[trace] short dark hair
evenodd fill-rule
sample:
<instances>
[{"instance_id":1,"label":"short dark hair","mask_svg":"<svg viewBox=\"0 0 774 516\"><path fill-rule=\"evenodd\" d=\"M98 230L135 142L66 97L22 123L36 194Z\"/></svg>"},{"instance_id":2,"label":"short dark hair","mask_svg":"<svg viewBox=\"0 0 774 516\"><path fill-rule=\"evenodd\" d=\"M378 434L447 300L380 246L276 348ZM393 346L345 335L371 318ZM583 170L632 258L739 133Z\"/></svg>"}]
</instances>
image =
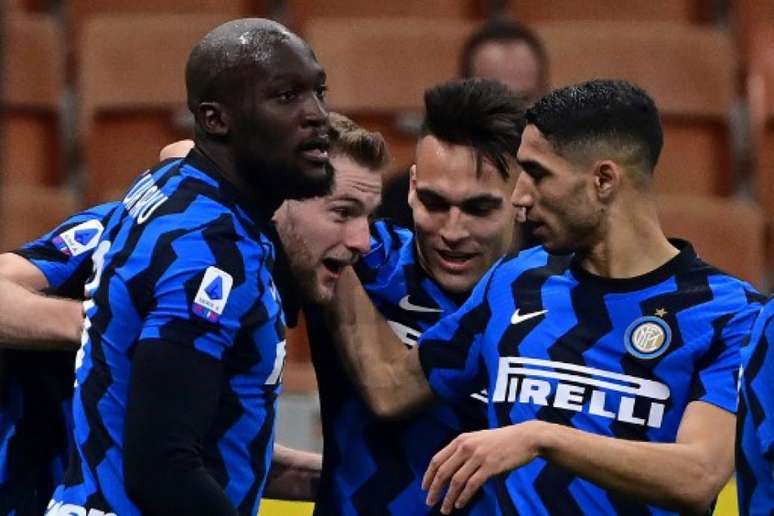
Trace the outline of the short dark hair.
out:
<instances>
[{"instance_id":1,"label":"short dark hair","mask_svg":"<svg viewBox=\"0 0 774 516\"><path fill-rule=\"evenodd\" d=\"M602 80L598 79L558 89L548 94L526 111L527 124L535 125L559 153L576 150L589 151L594 145L607 144L627 154L628 159L637 163L649 172L655 168L663 145L663 135L658 111L652 99L644 90L632 83L621 80Z\"/></svg>"},{"instance_id":2,"label":"short dark hair","mask_svg":"<svg viewBox=\"0 0 774 516\"><path fill-rule=\"evenodd\" d=\"M331 149L331 154L343 154L349 157L359 164L373 170L380 170L389 163L390 158L385 141L380 133L369 131L358 125L346 116L333 112L329 114Z\"/></svg>"},{"instance_id":3,"label":"short dark hair","mask_svg":"<svg viewBox=\"0 0 774 516\"><path fill-rule=\"evenodd\" d=\"M460 58L460 74L462 78L474 77L473 64L473 58L477 50L485 44L494 43L523 42L533 51L538 63L540 84L543 91L548 90L549 78L549 64L547 54L543 42L537 34L526 26L510 20L497 19L486 23L466 40Z\"/></svg>"},{"instance_id":4,"label":"short dark hair","mask_svg":"<svg viewBox=\"0 0 774 516\"><path fill-rule=\"evenodd\" d=\"M477 159L477 173L480 172L482 159L489 161L506 180L510 174L509 160L515 160L524 126L524 105L504 84L492 79L472 78L470 79L455 79L426 90L424 97L425 105L425 114L421 132L421 136L431 135L448 144L468 146L476 149Z\"/></svg>"}]
</instances>

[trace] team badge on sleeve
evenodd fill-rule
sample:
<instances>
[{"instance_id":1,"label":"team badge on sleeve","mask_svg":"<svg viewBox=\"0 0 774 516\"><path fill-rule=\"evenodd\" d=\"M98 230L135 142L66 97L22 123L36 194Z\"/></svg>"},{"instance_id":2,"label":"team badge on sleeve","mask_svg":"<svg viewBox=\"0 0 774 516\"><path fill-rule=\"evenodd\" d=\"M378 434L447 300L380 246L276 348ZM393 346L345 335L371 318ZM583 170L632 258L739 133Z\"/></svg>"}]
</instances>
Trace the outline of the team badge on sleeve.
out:
<instances>
[{"instance_id":1,"label":"team badge on sleeve","mask_svg":"<svg viewBox=\"0 0 774 516\"><path fill-rule=\"evenodd\" d=\"M624 339L626 348L629 353L636 357L644 359L653 359L663 354L669 346L671 339L671 330L667 323L661 318L653 316L645 316L637 319L627 328Z\"/></svg>"},{"instance_id":2,"label":"team badge on sleeve","mask_svg":"<svg viewBox=\"0 0 774 516\"><path fill-rule=\"evenodd\" d=\"M193 303L193 312L197 315L211 322L217 322L223 313L225 306L233 284L233 277L229 274L216 267L211 266L207 268Z\"/></svg>"},{"instance_id":3,"label":"team badge on sleeve","mask_svg":"<svg viewBox=\"0 0 774 516\"><path fill-rule=\"evenodd\" d=\"M77 256L94 248L98 242L103 230L103 226L99 220L89 220L67 230L55 237L52 242L62 253L68 256Z\"/></svg>"}]
</instances>

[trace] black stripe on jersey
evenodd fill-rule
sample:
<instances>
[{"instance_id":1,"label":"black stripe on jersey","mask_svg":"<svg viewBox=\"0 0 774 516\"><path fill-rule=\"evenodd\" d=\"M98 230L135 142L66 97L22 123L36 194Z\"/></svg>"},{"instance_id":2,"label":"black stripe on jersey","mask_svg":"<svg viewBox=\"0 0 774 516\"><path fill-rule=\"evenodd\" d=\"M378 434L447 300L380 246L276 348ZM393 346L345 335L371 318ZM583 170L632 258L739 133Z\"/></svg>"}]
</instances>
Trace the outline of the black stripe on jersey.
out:
<instances>
[{"instance_id":1,"label":"black stripe on jersey","mask_svg":"<svg viewBox=\"0 0 774 516\"><path fill-rule=\"evenodd\" d=\"M757 376L760 370L763 365L768 352L769 343L766 337L766 331L769 325L773 323L774 319L770 319L764 327L759 342L749 360L746 368L744 372L745 384L750 385ZM762 424L766 416L765 412L753 389L749 387L746 392L750 406L749 407L752 417L753 423L756 429ZM738 415L738 420L743 421L742 415ZM740 396L740 404L742 398Z\"/></svg>"},{"instance_id":2,"label":"black stripe on jersey","mask_svg":"<svg viewBox=\"0 0 774 516\"><path fill-rule=\"evenodd\" d=\"M238 509L239 514L247 516L253 516L252 512L253 506L258 497L258 492L261 486L261 482L267 477L267 472L263 461L271 437L274 426L275 414L275 406L273 402L266 405L266 419L260 431L256 437L248 446L248 452L254 465L255 478Z\"/></svg>"},{"instance_id":3,"label":"black stripe on jersey","mask_svg":"<svg viewBox=\"0 0 774 516\"><path fill-rule=\"evenodd\" d=\"M577 478L575 474L559 466L546 461L545 465L533 483L534 487L547 511L551 515L583 516L583 512L569 491L569 485Z\"/></svg>"},{"instance_id":4,"label":"black stripe on jersey","mask_svg":"<svg viewBox=\"0 0 774 516\"><path fill-rule=\"evenodd\" d=\"M48 245L41 245L39 244L28 247L14 250L12 252L30 261L36 260L59 263L65 263L72 258L52 246Z\"/></svg>"},{"instance_id":5,"label":"black stripe on jersey","mask_svg":"<svg viewBox=\"0 0 774 516\"><path fill-rule=\"evenodd\" d=\"M746 299L748 304L753 304L757 303L762 305L765 304L768 298L764 295L761 294L756 291L752 291L748 289L745 289L745 293Z\"/></svg>"},{"instance_id":6,"label":"black stripe on jersey","mask_svg":"<svg viewBox=\"0 0 774 516\"><path fill-rule=\"evenodd\" d=\"M727 347L722 337L722 333L725 327L735 314L726 314L716 319L712 322L713 330L712 344L704 355L698 361L695 366L697 372L694 377L691 387L690 396L690 400L696 400L701 398L706 395L707 390L701 379L701 375L697 373L707 368L718 359ZM737 385L738 377L738 367L731 371L733 385Z\"/></svg>"},{"instance_id":7,"label":"black stripe on jersey","mask_svg":"<svg viewBox=\"0 0 774 516\"><path fill-rule=\"evenodd\" d=\"M757 479L747 459L742 446L737 444L735 452L735 466L738 479L737 484L740 514L745 515L750 514L748 505L757 487ZM740 395L737 412L737 418L736 433L738 441L744 434L744 426L747 416L748 408L745 396ZM748 389L746 394L751 395L752 389Z\"/></svg>"}]
</instances>

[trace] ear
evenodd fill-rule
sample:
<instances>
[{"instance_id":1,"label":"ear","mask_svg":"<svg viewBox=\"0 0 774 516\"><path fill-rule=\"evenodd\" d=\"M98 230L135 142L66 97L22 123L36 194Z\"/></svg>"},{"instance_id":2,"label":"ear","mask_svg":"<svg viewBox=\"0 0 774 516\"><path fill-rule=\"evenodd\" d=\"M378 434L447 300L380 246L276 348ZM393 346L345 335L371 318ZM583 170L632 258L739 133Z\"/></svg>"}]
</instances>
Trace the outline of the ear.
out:
<instances>
[{"instance_id":1,"label":"ear","mask_svg":"<svg viewBox=\"0 0 774 516\"><path fill-rule=\"evenodd\" d=\"M615 196L622 186L624 170L616 163L609 160L604 160L595 163L593 172L594 188L598 199L604 202L610 202Z\"/></svg>"},{"instance_id":2,"label":"ear","mask_svg":"<svg viewBox=\"0 0 774 516\"><path fill-rule=\"evenodd\" d=\"M201 126L207 134L219 136L226 136L230 131L231 119L221 103L213 102L203 102L198 105L197 110L197 118Z\"/></svg>"},{"instance_id":3,"label":"ear","mask_svg":"<svg viewBox=\"0 0 774 516\"><path fill-rule=\"evenodd\" d=\"M414 164L410 167L409 174L409 186L407 202L413 209L413 203L415 202L416 194L416 164Z\"/></svg>"}]
</instances>

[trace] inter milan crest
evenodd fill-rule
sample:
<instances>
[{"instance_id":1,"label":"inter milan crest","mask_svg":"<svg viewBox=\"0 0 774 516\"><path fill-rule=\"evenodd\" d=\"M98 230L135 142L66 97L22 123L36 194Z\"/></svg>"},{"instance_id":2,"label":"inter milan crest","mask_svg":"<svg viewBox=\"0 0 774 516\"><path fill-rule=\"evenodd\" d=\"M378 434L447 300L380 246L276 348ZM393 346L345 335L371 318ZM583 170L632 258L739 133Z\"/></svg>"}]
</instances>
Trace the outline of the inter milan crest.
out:
<instances>
[{"instance_id":1,"label":"inter milan crest","mask_svg":"<svg viewBox=\"0 0 774 516\"><path fill-rule=\"evenodd\" d=\"M653 316L644 316L635 320L626 330L624 339L626 348L629 353L638 358L645 359L652 359L661 356L667 349L671 341L671 330L667 323L661 318Z\"/></svg>"},{"instance_id":2,"label":"inter milan crest","mask_svg":"<svg viewBox=\"0 0 774 516\"><path fill-rule=\"evenodd\" d=\"M207 268L193 303L192 309L193 313L211 322L217 322L223 313L225 306L233 284L233 279L231 275L213 266Z\"/></svg>"}]
</instances>

